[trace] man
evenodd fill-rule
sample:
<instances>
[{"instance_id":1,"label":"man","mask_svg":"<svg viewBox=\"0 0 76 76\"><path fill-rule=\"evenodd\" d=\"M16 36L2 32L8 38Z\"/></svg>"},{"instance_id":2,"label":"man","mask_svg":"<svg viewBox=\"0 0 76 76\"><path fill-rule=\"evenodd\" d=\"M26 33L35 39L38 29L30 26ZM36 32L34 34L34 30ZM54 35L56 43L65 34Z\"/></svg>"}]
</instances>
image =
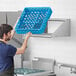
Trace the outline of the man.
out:
<instances>
[{"instance_id":1,"label":"man","mask_svg":"<svg viewBox=\"0 0 76 76\"><path fill-rule=\"evenodd\" d=\"M15 30L14 29L16 25L16 23L13 29L10 25L6 24L1 24L0 27L0 76L14 76L14 65L13 58L15 54L23 54L26 49L27 43L28 40L31 35L30 31L29 34L28 32L25 39L21 47L19 48L17 48L11 45L7 44L8 41L13 37Z\"/></svg>"}]
</instances>

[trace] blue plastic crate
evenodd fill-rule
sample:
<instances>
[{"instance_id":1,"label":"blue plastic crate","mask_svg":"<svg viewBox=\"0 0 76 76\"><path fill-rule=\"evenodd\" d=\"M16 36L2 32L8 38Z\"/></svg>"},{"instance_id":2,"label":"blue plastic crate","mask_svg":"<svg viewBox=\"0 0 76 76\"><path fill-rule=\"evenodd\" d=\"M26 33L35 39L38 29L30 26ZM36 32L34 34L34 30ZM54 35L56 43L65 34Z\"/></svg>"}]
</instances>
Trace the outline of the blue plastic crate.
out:
<instances>
[{"instance_id":1,"label":"blue plastic crate","mask_svg":"<svg viewBox=\"0 0 76 76\"><path fill-rule=\"evenodd\" d=\"M15 30L17 34L26 34L27 32L31 32L33 34L40 34L44 33L47 23L47 22L50 17L52 13L52 11L50 7L27 7L26 9L25 7L18 22L16 26Z\"/></svg>"}]
</instances>

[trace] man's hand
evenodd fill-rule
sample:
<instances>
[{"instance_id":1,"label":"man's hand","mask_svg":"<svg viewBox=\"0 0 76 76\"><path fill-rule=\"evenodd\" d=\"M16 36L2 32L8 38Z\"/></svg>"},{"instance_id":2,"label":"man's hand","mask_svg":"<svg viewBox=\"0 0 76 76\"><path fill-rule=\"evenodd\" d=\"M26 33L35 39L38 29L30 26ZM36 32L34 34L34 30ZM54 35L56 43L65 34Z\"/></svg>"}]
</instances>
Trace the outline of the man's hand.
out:
<instances>
[{"instance_id":1,"label":"man's hand","mask_svg":"<svg viewBox=\"0 0 76 76\"><path fill-rule=\"evenodd\" d=\"M26 34L26 39L28 39L32 34L33 33L29 32Z\"/></svg>"}]
</instances>

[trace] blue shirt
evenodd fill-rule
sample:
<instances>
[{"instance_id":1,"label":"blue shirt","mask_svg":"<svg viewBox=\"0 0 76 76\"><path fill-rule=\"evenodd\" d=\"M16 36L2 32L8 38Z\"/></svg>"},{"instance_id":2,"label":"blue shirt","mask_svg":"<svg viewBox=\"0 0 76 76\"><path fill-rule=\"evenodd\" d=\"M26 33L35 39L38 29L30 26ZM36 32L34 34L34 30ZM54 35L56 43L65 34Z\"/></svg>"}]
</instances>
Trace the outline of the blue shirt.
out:
<instances>
[{"instance_id":1,"label":"blue shirt","mask_svg":"<svg viewBox=\"0 0 76 76\"><path fill-rule=\"evenodd\" d=\"M8 69L12 66L13 66L13 58L16 52L17 48L11 45L7 44L3 42L0 42L0 72L2 72Z\"/></svg>"}]
</instances>

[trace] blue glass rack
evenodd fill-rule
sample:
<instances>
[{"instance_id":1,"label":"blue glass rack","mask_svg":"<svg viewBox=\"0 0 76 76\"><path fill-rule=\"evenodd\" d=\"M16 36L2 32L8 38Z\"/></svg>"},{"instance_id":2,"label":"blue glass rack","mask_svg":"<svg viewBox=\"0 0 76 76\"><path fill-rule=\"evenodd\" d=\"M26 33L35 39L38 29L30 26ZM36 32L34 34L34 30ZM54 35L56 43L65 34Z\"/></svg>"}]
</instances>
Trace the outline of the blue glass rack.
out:
<instances>
[{"instance_id":1,"label":"blue glass rack","mask_svg":"<svg viewBox=\"0 0 76 76\"><path fill-rule=\"evenodd\" d=\"M34 69L22 68L15 68L14 73L17 74L26 74L24 75L29 74L36 73L45 72L45 70Z\"/></svg>"},{"instance_id":2,"label":"blue glass rack","mask_svg":"<svg viewBox=\"0 0 76 76\"><path fill-rule=\"evenodd\" d=\"M52 13L52 11L50 7L28 7L24 8L24 9L18 22L16 26L15 30L17 34L26 34L27 32L31 32L33 34L40 34L44 33L47 23L47 22L50 17Z\"/></svg>"}]
</instances>

